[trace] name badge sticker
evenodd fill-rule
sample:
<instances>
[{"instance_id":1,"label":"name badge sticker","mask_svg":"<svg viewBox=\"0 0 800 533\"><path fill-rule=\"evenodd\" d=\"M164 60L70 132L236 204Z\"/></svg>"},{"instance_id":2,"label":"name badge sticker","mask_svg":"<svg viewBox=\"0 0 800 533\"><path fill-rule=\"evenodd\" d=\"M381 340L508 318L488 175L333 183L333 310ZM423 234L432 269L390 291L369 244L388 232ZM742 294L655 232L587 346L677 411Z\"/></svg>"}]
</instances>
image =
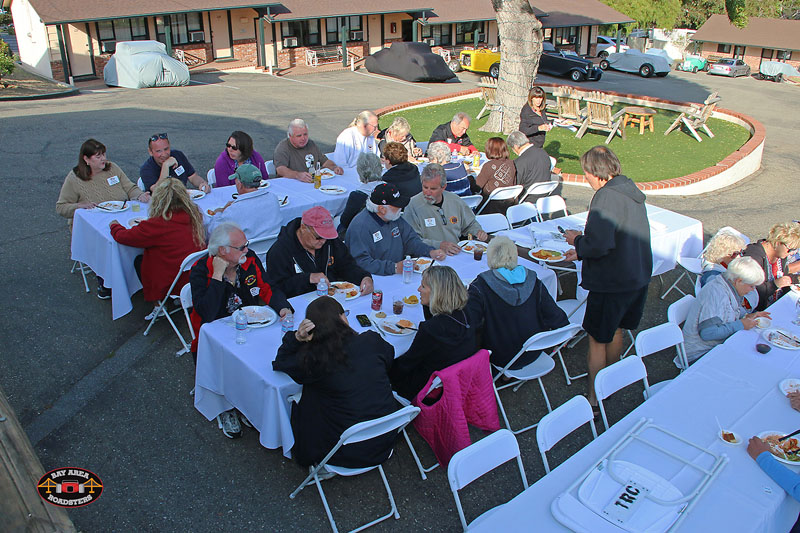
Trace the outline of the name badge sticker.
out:
<instances>
[{"instance_id":1,"label":"name badge sticker","mask_svg":"<svg viewBox=\"0 0 800 533\"><path fill-rule=\"evenodd\" d=\"M298 274L304 273L301 267L296 263L294 263L295 272Z\"/></svg>"},{"instance_id":2,"label":"name badge sticker","mask_svg":"<svg viewBox=\"0 0 800 533\"><path fill-rule=\"evenodd\" d=\"M425 226L426 227L435 227L436 225L436 219L434 218L427 218L424 220Z\"/></svg>"},{"instance_id":3,"label":"name badge sticker","mask_svg":"<svg viewBox=\"0 0 800 533\"><path fill-rule=\"evenodd\" d=\"M260 288L258 287L254 287L250 288L250 293L252 297L257 297L260 293Z\"/></svg>"},{"instance_id":4,"label":"name badge sticker","mask_svg":"<svg viewBox=\"0 0 800 533\"><path fill-rule=\"evenodd\" d=\"M372 233L373 242L376 243L382 240L384 238L383 237L380 231L379 231Z\"/></svg>"},{"instance_id":5,"label":"name badge sticker","mask_svg":"<svg viewBox=\"0 0 800 533\"><path fill-rule=\"evenodd\" d=\"M117 175L110 177L107 180L109 186L112 186L117 184L120 183L120 180Z\"/></svg>"},{"instance_id":6,"label":"name badge sticker","mask_svg":"<svg viewBox=\"0 0 800 533\"><path fill-rule=\"evenodd\" d=\"M181 164L174 169L174 171L177 176L181 176L185 171L185 170Z\"/></svg>"}]
</instances>

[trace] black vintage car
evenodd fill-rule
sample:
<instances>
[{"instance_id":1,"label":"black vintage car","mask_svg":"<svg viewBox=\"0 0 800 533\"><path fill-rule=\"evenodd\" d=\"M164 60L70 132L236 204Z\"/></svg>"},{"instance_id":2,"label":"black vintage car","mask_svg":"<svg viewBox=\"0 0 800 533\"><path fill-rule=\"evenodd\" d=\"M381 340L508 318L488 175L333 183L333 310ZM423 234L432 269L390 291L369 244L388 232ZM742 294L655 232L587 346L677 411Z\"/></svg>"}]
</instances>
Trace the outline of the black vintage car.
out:
<instances>
[{"instance_id":1,"label":"black vintage car","mask_svg":"<svg viewBox=\"0 0 800 533\"><path fill-rule=\"evenodd\" d=\"M554 46L548 42L543 42L543 51L540 59L539 72L551 75L568 77L576 82L585 80L594 81L600 80L603 72L598 68L593 66L591 61L574 54L556 50Z\"/></svg>"}]
</instances>

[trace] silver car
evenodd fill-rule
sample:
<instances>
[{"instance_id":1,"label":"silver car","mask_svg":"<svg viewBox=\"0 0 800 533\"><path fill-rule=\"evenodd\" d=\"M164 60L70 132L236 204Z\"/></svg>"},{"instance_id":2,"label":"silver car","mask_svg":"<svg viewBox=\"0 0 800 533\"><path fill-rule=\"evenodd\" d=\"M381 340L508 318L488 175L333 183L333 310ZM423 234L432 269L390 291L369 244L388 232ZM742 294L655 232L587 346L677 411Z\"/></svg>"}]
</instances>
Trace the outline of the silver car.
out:
<instances>
[{"instance_id":1,"label":"silver car","mask_svg":"<svg viewBox=\"0 0 800 533\"><path fill-rule=\"evenodd\" d=\"M751 73L751 67L739 59L729 58L725 58L711 65L708 74L722 75L732 77L743 76L741 75L747 76Z\"/></svg>"},{"instance_id":2,"label":"silver car","mask_svg":"<svg viewBox=\"0 0 800 533\"><path fill-rule=\"evenodd\" d=\"M667 75L670 70L670 62L663 57L656 55L643 53L635 49L630 49L622 53L612 53L607 58L602 60L599 65L602 70L612 69L625 72L636 73L646 78L654 74L662 77Z\"/></svg>"}]
</instances>

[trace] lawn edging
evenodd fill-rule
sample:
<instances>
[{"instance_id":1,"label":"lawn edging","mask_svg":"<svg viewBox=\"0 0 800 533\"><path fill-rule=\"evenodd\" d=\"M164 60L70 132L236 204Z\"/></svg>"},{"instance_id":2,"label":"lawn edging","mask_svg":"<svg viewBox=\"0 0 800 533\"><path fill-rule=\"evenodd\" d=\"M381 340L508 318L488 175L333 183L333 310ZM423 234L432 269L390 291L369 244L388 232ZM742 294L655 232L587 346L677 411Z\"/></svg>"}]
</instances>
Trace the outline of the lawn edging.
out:
<instances>
[{"instance_id":1,"label":"lawn edging","mask_svg":"<svg viewBox=\"0 0 800 533\"><path fill-rule=\"evenodd\" d=\"M740 125L750 131L751 137L742 147L733 152L713 166L702 169L685 176L652 182L636 183L637 187L648 194L661 195L692 195L710 192L733 184L751 175L760 168L766 136L765 128L758 120L739 112L718 107L713 113L713 117ZM434 103L438 104L480 96L480 88L475 88L445 95L435 96L387 106L374 111L379 116L405 109L424 107ZM688 103L668 100L650 96L626 94L613 91L603 91L607 94L615 96L620 102L635 105L656 107L678 112L685 111L690 107ZM562 173L564 183L572 185L589 186L583 175ZM539 84L547 91L561 85L543 83Z\"/></svg>"}]
</instances>

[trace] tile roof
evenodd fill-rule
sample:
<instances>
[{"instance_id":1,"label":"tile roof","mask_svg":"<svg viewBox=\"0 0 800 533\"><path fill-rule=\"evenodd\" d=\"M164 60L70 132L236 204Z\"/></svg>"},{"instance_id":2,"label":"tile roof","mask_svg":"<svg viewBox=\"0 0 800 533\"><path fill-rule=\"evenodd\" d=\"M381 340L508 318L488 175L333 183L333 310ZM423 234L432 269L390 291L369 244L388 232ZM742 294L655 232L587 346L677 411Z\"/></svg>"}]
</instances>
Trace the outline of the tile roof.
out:
<instances>
[{"instance_id":1,"label":"tile roof","mask_svg":"<svg viewBox=\"0 0 800 533\"><path fill-rule=\"evenodd\" d=\"M731 24L726 15L712 15L690 39L696 41L751 46L782 50L800 50L800 20L760 18L751 17L746 27L740 29Z\"/></svg>"}]
</instances>

